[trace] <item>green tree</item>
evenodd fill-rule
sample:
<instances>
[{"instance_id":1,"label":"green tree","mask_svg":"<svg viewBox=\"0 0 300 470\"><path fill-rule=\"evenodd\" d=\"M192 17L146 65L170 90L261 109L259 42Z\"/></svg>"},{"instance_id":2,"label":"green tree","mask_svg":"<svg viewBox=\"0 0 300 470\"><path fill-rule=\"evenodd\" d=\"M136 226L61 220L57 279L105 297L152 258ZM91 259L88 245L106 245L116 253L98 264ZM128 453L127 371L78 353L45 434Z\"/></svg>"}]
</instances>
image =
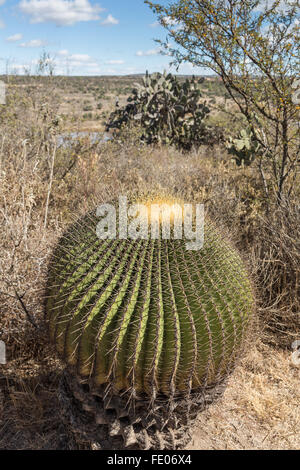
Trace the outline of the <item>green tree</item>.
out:
<instances>
[{"instance_id":1,"label":"green tree","mask_svg":"<svg viewBox=\"0 0 300 470\"><path fill-rule=\"evenodd\" d=\"M159 23L168 30L166 41L158 41L172 58L172 64L178 66L184 62L189 62L197 66L209 69L220 76L231 98L235 102L261 149L256 160L259 168L266 195L275 190L278 203L290 195L293 189L300 158L299 135L299 99L294 99L296 82L299 77L299 0L272 1L246 0L180 0L157 3L145 0L158 16ZM266 180L266 173L272 175L271 182Z\"/></svg>"}]
</instances>

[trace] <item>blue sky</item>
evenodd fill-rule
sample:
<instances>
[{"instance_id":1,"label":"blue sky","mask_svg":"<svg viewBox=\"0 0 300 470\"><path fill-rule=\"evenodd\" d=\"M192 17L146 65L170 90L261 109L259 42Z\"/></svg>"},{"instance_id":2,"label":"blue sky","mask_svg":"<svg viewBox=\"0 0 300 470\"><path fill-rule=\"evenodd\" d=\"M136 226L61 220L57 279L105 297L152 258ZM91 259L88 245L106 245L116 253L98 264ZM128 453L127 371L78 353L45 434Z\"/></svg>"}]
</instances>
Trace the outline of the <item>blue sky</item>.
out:
<instances>
[{"instance_id":1,"label":"blue sky","mask_svg":"<svg viewBox=\"0 0 300 470\"><path fill-rule=\"evenodd\" d=\"M143 73L147 70L150 72L168 70L170 58L159 54L159 48L153 38L165 38L165 31L156 21L155 16L143 0L60 0L0 0L0 75L8 68L10 72L24 73L24 66L30 69L31 73L35 72L37 61L43 51L49 52L55 59L55 74L88 75L101 75ZM193 69L189 63L180 68L180 73L202 73L199 69Z\"/></svg>"}]
</instances>

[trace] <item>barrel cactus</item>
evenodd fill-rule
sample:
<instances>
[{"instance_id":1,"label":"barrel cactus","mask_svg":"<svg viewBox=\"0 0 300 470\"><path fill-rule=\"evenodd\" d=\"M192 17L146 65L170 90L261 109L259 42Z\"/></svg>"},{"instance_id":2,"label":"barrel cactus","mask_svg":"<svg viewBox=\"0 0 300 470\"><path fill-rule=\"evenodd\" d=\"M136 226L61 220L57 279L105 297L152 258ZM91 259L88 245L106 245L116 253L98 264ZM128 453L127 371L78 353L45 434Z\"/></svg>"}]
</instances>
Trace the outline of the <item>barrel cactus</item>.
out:
<instances>
[{"instance_id":1,"label":"barrel cactus","mask_svg":"<svg viewBox=\"0 0 300 470\"><path fill-rule=\"evenodd\" d=\"M253 295L246 269L238 253L207 218L204 227L204 244L201 250L186 250L186 239L164 238L160 229L157 239L146 238L128 239L99 239L97 232L98 216L92 211L69 228L56 247L49 267L46 291L45 308L50 337L60 355L68 365L64 380L86 410L93 411L97 427L95 439L106 443L103 448L120 448L122 441L110 442L123 436L125 446L141 448L180 448L188 434L189 416L195 416L204 402L218 390L231 371L238 357L253 309Z\"/></svg>"}]
</instances>

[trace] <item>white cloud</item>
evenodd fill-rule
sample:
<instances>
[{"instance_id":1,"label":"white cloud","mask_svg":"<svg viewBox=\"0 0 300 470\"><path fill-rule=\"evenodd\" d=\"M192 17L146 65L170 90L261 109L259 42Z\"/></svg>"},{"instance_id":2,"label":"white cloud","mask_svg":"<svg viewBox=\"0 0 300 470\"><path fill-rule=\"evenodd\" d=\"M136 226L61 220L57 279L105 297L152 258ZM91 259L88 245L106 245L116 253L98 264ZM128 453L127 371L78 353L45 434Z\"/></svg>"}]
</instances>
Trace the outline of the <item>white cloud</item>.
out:
<instances>
[{"instance_id":1,"label":"white cloud","mask_svg":"<svg viewBox=\"0 0 300 470\"><path fill-rule=\"evenodd\" d=\"M140 57L149 56L154 56L159 54L160 53L160 49L150 49L152 50L145 51L141 51L141 50L136 52L136 56Z\"/></svg>"},{"instance_id":2,"label":"white cloud","mask_svg":"<svg viewBox=\"0 0 300 470\"><path fill-rule=\"evenodd\" d=\"M151 26L149 27L155 28L161 25L160 24L158 21L156 21L148 26Z\"/></svg>"},{"instance_id":3,"label":"white cloud","mask_svg":"<svg viewBox=\"0 0 300 470\"><path fill-rule=\"evenodd\" d=\"M126 62L123 60L111 60L104 62L108 65L122 65Z\"/></svg>"},{"instance_id":4,"label":"white cloud","mask_svg":"<svg viewBox=\"0 0 300 470\"><path fill-rule=\"evenodd\" d=\"M19 47L26 48L36 48L45 46L48 44L45 41L38 39L34 40L33 40L23 43L20 44Z\"/></svg>"},{"instance_id":5,"label":"white cloud","mask_svg":"<svg viewBox=\"0 0 300 470\"><path fill-rule=\"evenodd\" d=\"M69 56L69 58L71 61L82 62L89 62L93 59L88 55L86 54L73 54Z\"/></svg>"},{"instance_id":6,"label":"white cloud","mask_svg":"<svg viewBox=\"0 0 300 470\"><path fill-rule=\"evenodd\" d=\"M119 20L115 18L110 14L109 14L105 20L101 22L101 25L105 25L103 26L110 25L115 25L119 24Z\"/></svg>"},{"instance_id":7,"label":"white cloud","mask_svg":"<svg viewBox=\"0 0 300 470\"><path fill-rule=\"evenodd\" d=\"M86 73L95 73L99 70L99 64L97 61L87 54L71 54L66 50L60 50L56 55L55 63L58 67L58 70L63 70L63 68L67 66L77 72L78 70L81 74L83 70Z\"/></svg>"},{"instance_id":8,"label":"white cloud","mask_svg":"<svg viewBox=\"0 0 300 470\"><path fill-rule=\"evenodd\" d=\"M105 72L106 75L117 75L117 73L116 69L110 68L108 69L106 69Z\"/></svg>"},{"instance_id":9,"label":"white cloud","mask_svg":"<svg viewBox=\"0 0 300 470\"><path fill-rule=\"evenodd\" d=\"M94 21L100 19L99 13L105 10L98 5L99 4L92 5L89 0L20 0L19 7L22 12L30 17L30 23L39 23L52 22L59 26L68 25L72 25L78 22L85 21Z\"/></svg>"},{"instance_id":10,"label":"white cloud","mask_svg":"<svg viewBox=\"0 0 300 470\"><path fill-rule=\"evenodd\" d=\"M98 62L94 59L88 55L82 54L69 54L67 50L62 50L56 53L55 57L49 59L47 62L53 64L55 68L55 73L63 75L69 73L76 75L97 75L103 72ZM36 58L31 60L30 62L18 63L11 63L10 66L12 73L18 73L23 74L27 71L31 72L35 70L39 63L39 59Z\"/></svg>"},{"instance_id":11,"label":"white cloud","mask_svg":"<svg viewBox=\"0 0 300 470\"><path fill-rule=\"evenodd\" d=\"M177 21L172 19L168 16L166 16L162 18L162 19L166 26L174 26L178 25L178 23ZM153 22L155 23L150 24L150 27L155 28L161 25L162 24L158 21Z\"/></svg>"},{"instance_id":12,"label":"white cloud","mask_svg":"<svg viewBox=\"0 0 300 470\"><path fill-rule=\"evenodd\" d=\"M275 1L276 0L261 0L259 3L259 4L253 11L263 12L266 7L268 9L272 7ZM289 9L289 5L287 1L285 0L280 1L280 2L278 6L279 11L283 12L288 10Z\"/></svg>"},{"instance_id":13,"label":"white cloud","mask_svg":"<svg viewBox=\"0 0 300 470\"><path fill-rule=\"evenodd\" d=\"M173 19L168 16L165 16L163 19L164 23L169 26L174 26L178 24L178 22L177 21Z\"/></svg>"},{"instance_id":14,"label":"white cloud","mask_svg":"<svg viewBox=\"0 0 300 470\"><path fill-rule=\"evenodd\" d=\"M20 33L16 34L15 34L6 38L6 41L9 42L15 42L21 40L23 36L21 35L23 34L18 34Z\"/></svg>"},{"instance_id":15,"label":"white cloud","mask_svg":"<svg viewBox=\"0 0 300 470\"><path fill-rule=\"evenodd\" d=\"M12 72L17 72L15 73L21 72L25 72L25 71L27 68L30 69L30 66L29 65L21 64L13 64L11 68L12 70Z\"/></svg>"},{"instance_id":16,"label":"white cloud","mask_svg":"<svg viewBox=\"0 0 300 470\"><path fill-rule=\"evenodd\" d=\"M60 56L68 56L69 52L68 50L64 49L65 50L60 50L57 54Z\"/></svg>"},{"instance_id":17,"label":"white cloud","mask_svg":"<svg viewBox=\"0 0 300 470\"><path fill-rule=\"evenodd\" d=\"M26 68L26 65L24 64L14 64L13 67L13 69L20 70L24 70L22 69Z\"/></svg>"},{"instance_id":18,"label":"white cloud","mask_svg":"<svg viewBox=\"0 0 300 470\"><path fill-rule=\"evenodd\" d=\"M0 6L4 4L6 1L7 0L0 0Z\"/></svg>"}]
</instances>

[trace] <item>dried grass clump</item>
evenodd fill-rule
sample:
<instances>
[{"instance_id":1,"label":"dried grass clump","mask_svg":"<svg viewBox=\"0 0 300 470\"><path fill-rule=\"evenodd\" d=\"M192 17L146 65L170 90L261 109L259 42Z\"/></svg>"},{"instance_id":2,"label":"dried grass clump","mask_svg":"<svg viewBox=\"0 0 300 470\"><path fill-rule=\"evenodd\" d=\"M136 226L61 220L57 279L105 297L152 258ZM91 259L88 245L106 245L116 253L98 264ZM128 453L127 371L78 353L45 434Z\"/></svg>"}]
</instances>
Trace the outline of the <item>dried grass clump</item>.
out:
<instances>
[{"instance_id":1,"label":"dried grass clump","mask_svg":"<svg viewBox=\"0 0 300 470\"><path fill-rule=\"evenodd\" d=\"M289 347L294 340L300 338L300 227L299 223L300 217L300 205L285 203L270 212L266 217L261 220L261 225L257 233L257 237L252 248L254 261L256 264L260 297L260 314L265 327L266 339L277 346Z\"/></svg>"},{"instance_id":2,"label":"dried grass clump","mask_svg":"<svg viewBox=\"0 0 300 470\"><path fill-rule=\"evenodd\" d=\"M300 438L299 417L300 392L299 385L299 369L291 366L290 354L288 351L278 350L271 346L263 343L259 340L253 343L248 353L234 373L221 400L203 412L199 417L197 429L193 441L188 448L192 450L208 449L213 450L278 450L299 449Z\"/></svg>"}]
</instances>

